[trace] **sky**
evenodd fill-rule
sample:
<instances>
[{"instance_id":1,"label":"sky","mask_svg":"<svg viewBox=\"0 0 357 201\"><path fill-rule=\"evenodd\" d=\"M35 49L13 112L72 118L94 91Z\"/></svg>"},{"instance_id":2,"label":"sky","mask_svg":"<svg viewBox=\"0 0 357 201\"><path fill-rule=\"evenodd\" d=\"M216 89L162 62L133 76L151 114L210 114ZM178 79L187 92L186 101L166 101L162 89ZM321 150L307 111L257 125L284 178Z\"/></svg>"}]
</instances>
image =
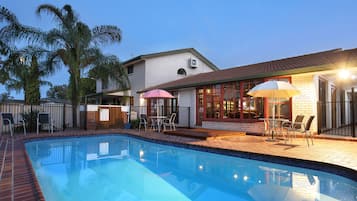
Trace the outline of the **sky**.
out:
<instances>
[{"instance_id":1,"label":"sky","mask_svg":"<svg viewBox=\"0 0 357 201\"><path fill-rule=\"evenodd\" d=\"M0 4L15 13L21 23L47 30L55 26L50 16L44 14L39 17L35 13L36 8L42 4L51 4L61 8L66 4L70 4L82 21L92 27L96 25L115 25L122 30L122 43L101 47L104 53L117 55L122 62L138 55L184 48L194 48L221 69L311 53L338 48L348 49L357 48L357 0L246 0L132 0L128 1L120 0L74 0L70 1L58 0L54 1L36 0L1 0ZM67 84L69 76L65 67L45 79L54 85ZM19 99L23 99L23 93L10 92L13 97ZM41 97L46 97L47 87L41 87ZM6 91L4 87L0 85L0 94Z\"/></svg>"}]
</instances>

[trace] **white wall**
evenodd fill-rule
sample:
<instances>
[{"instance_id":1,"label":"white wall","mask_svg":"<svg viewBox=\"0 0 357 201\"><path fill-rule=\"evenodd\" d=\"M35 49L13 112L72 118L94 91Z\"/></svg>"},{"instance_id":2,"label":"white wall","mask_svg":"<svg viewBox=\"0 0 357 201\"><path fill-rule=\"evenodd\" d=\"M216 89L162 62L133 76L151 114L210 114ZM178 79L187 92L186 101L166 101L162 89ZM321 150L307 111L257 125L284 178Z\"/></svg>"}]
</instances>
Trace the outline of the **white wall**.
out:
<instances>
[{"instance_id":1,"label":"white wall","mask_svg":"<svg viewBox=\"0 0 357 201\"><path fill-rule=\"evenodd\" d=\"M144 60L143 62L142 62L135 64L134 65L133 69L133 73L128 75L129 80L131 85L131 94L134 98L134 106L139 106L140 104L140 95L137 93L136 92L145 88L145 82L147 78L145 75L146 67Z\"/></svg>"},{"instance_id":2,"label":"white wall","mask_svg":"<svg viewBox=\"0 0 357 201\"><path fill-rule=\"evenodd\" d=\"M97 79L96 82L96 93L98 93L102 92L102 83L100 79Z\"/></svg>"},{"instance_id":3,"label":"white wall","mask_svg":"<svg viewBox=\"0 0 357 201\"><path fill-rule=\"evenodd\" d=\"M195 88L189 88L185 89L178 91L178 104L180 109L179 114L179 125L184 126L188 126L192 127L195 126L196 122L195 112L196 110L196 92ZM188 119L187 120L188 116L187 114L188 112L188 106L190 109L190 125L187 125Z\"/></svg>"},{"instance_id":4,"label":"white wall","mask_svg":"<svg viewBox=\"0 0 357 201\"><path fill-rule=\"evenodd\" d=\"M201 73L214 71L191 53L187 51L186 53L182 53L151 58L146 60L146 78L145 87L149 87L157 85L163 83L183 78L184 76L176 74L179 68L183 68L187 71L187 76L196 74ZM198 63L198 68L192 69L189 65L189 58L195 58Z\"/></svg>"}]
</instances>

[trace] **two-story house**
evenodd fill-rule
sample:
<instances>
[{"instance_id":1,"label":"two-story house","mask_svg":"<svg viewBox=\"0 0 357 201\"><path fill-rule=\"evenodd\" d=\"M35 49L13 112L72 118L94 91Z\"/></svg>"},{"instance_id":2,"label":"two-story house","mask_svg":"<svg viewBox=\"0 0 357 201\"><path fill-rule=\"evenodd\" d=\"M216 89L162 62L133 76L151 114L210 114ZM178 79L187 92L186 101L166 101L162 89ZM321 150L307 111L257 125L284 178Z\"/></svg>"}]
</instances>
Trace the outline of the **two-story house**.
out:
<instances>
[{"instance_id":1,"label":"two-story house","mask_svg":"<svg viewBox=\"0 0 357 201\"><path fill-rule=\"evenodd\" d=\"M126 69L130 83L130 89L126 90L121 90L115 82L111 80L105 83L101 80L97 80L96 85L96 94L87 97L88 103L121 105L142 106L146 105L146 101L140 97L137 91L150 87L171 81L176 80L193 75L203 73L219 70L214 64L193 48L187 48L185 49L181 49L162 52L142 55L135 57L124 62L123 64Z\"/></svg>"}]
</instances>

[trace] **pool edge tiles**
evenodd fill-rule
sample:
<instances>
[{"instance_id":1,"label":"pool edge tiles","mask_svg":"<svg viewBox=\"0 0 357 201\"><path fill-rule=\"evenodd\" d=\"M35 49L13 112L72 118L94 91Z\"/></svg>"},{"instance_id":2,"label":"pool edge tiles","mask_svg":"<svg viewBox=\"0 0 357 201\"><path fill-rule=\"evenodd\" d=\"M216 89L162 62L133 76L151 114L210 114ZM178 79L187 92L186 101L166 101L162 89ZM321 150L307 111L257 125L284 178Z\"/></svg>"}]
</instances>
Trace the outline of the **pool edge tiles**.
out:
<instances>
[{"instance_id":1,"label":"pool edge tiles","mask_svg":"<svg viewBox=\"0 0 357 201\"><path fill-rule=\"evenodd\" d=\"M37 177L33 167L32 164L31 160L26 150L25 143L26 142L23 142L23 146L25 154L26 165L29 166L31 176L34 183L33 182L34 187L37 192L38 196L38 199L41 201L45 201L45 198L42 191Z\"/></svg>"}]
</instances>

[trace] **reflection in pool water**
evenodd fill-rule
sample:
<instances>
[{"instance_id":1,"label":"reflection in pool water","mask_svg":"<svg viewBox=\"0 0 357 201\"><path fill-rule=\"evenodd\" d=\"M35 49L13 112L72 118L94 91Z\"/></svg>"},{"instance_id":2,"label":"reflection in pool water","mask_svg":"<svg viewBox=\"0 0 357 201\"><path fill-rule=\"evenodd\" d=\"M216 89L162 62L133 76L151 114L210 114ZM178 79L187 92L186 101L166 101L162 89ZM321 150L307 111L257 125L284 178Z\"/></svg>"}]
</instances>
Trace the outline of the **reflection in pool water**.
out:
<instances>
[{"instance_id":1,"label":"reflection in pool water","mask_svg":"<svg viewBox=\"0 0 357 201\"><path fill-rule=\"evenodd\" d=\"M107 135L109 136L88 137L33 141L25 144L41 187L46 200L121 200L125 201L136 200L167 200L183 201L188 200L197 201L222 200L226 201L235 200L304 200L308 201L327 200L357 200L357 182L339 176L312 170L258 161L245 159L192 150L152 143L124 136Z\"/></svg>"}]
</instances>

